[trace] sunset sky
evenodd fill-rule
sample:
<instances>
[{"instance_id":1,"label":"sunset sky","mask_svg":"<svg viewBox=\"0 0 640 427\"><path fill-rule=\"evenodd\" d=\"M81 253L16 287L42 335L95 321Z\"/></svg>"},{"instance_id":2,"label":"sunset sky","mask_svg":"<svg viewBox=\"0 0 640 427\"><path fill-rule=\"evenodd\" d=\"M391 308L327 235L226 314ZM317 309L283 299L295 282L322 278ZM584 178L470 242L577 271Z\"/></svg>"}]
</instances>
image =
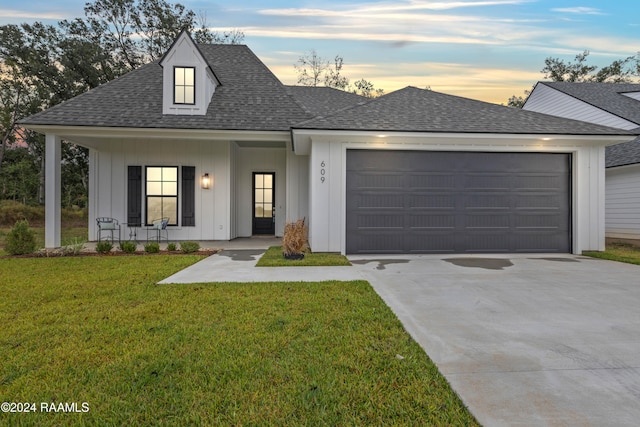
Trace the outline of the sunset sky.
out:
<instances>
[{"instance_id":1,"label":"sunset sky","mask_svg":"<svg viewBox=\"0 0 640 427\"><path fill-rule=\"evenodd\" d=\"M339 0L311 1L256 1L240 0L224 2L199 0L179 1L192 11L205 13L208 25L215 30L238 29L245 33L245 42L284 84L296 84L294 65L300 56L314 48L320 56L329 60L338 54L344 58L344 74L353 81L364 78L388 92L410 85L456 95L504 104L512 94L520 95L545 76L540 72L546 57L553 56L569 61L584 50L590 51L589 63L601 66L640 52L640 4L636 0L582 1L560 0L546 1L542 0L382 1ZM0 0L0 24L41 21L54 25L59 20L84 16L84 0L32 0L19 2Z\"/></svg>"}]
</instances>

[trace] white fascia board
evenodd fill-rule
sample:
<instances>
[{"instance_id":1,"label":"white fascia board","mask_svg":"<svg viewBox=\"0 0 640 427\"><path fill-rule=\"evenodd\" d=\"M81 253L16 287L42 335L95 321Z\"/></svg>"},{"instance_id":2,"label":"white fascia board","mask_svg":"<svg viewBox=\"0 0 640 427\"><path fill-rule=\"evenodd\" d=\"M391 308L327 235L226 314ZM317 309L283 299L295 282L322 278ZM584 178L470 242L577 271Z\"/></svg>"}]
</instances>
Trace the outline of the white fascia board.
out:
<instances>
[{"instance_id":1,"label":"white fascia board","mask_svg":"<svg viewBox=\"0 0 640 427\"><path fill-rule=\"evenodd\" d=\"M585 145L604 146L612 145L633 140L638 136L632 135L570 135L548 134L502 134L480 133L446 133L412 132L355 131L315 130L300 130L294 129L292 133L295 153L301 155L309 155L312 140L323 141L338 141L346 143L366 143L368 148L383 148L387 146L398 149L398 145L420 143L430 145L480 146L485 147L489 146L520 145L542 149L546 147L562 145L567 146Z\"/></svg>"},{"instance_id":2,"label":"white fascia board","mask_svg":"<svg viewBox=\"0 0 640 427\"><path fill-rule=\"evenodd\" d=\"M84 126L27 125L26 125L28 129L45 134L49 133L57 135L65 139L73 140L79 138L99 139L104 138L143 139L172 139L241 141L278 141L287 142L291 140L291 133L287 131L254 131L232 130L186 129L151 128L94 127Z\"/></svg>"}]
</instances>

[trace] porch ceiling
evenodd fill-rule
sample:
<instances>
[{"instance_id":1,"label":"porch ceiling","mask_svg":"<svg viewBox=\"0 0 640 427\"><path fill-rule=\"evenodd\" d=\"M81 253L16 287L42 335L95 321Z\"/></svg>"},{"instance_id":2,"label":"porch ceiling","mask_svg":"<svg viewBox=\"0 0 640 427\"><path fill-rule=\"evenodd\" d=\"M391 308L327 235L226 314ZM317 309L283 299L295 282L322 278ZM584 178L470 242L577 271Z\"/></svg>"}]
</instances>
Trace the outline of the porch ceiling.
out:
<instances>
[{"instance_id":1,"label":"porch ceiling","mask_svg":"<svg viewBox=\"0 0 640 427\"><path fill-rule=\"evenodd\" d=\"M284 148L291 139L291 132L282 131L199 130L189 129L163 129L92 127L29 125L29 129L46 134L53 134L65 140L90 148L99 149L115 141L137 141L141 142L158 140L205 141L235 141L239 146L256 147Z\"/></svg>"}]
</instances>

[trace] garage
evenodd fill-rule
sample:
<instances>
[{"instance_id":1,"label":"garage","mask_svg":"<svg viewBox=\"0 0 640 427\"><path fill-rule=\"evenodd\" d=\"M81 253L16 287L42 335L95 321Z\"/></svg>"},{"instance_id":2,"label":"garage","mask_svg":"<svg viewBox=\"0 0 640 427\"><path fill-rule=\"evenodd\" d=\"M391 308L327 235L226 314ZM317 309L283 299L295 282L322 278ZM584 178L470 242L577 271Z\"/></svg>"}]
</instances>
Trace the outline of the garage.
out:
<instances>
[{"instance_id":1,"label":"garage","mask_svg":"<svg viewBox=\"0 0 640 427\"><path fill-rule=\"evenodd\" d=\"M526 252L564 253L571 252L571 153L512 152L463 152L347 149L346 154L346 253L475 253Z\"/></svg>"}]
</instances>

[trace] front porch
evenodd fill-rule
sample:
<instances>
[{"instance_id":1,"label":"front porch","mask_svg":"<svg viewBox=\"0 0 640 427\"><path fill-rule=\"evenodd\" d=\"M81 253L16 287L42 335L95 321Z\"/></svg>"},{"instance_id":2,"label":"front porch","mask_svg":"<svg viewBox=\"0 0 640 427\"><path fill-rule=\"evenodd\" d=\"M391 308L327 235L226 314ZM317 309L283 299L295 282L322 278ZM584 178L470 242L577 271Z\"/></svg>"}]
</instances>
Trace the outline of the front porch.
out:
<instances>
[{"instance_id":1,"label":"front porch","mask_svg":"<svg viewBox=\"0 0 640 427\"><path fill-rule=\"evenodd\" d=\"M289 133L273 132L238 133L214 131L178 134L174 132L142 132L132 130L88 129L66 129L56 133L46 133L46 208L45 247L51 249L61 247L60 202L61 180L60 160L61 142L66 140L89 148L89 190L88 241L97 241L96 217L115 218L121 225L120 235L123 240L129 239L129 224L137 224L144 240L146 235L144 231L157 216L172 217L168 227L169 241L200 241L203 247L210 247L213 242L235 242L236 238L247 238L255 234L254 226L257 209L255 179L255 173L269 173L274 179L272 200L263 199L260 212L271 209L274 226L269 235L282 236L285 223L307 215L307 159L292 153ZM149 192L153 185L166 188L167 182L150 182L148 176L155 170L170 169L174 177L169 183L173 189L171 194L151 197ZM172 212L168 215L157 211L157 199L169 199ZM205 186L202 180L205 175L211 182ZM231 243L232 247L241 243Z\"/></svg>"}]
</instances>

